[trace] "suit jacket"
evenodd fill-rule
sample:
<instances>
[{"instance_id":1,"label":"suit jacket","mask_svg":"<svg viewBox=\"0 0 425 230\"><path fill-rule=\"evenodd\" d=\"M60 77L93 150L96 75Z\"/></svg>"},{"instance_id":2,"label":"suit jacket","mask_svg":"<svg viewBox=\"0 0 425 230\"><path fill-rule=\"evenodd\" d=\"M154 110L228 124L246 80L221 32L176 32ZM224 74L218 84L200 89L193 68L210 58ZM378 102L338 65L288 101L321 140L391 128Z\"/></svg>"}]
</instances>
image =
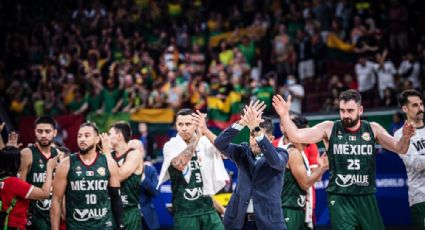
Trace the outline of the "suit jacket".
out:
<instances>
[{"instance_id":1,"label":"suit jacket","mask_svg":"<svg viewBox=\"0 0 425 230\"><path fill-rule=\"evenodd\" d=\"M160 193L156 188L158 181L158 176L155 168L149 165L145 165L144 170L145 178L140 185L142 190L140 198L140 202L141 210L144 219L149 229L159 229L160 227L156 211L154 206L153 199Z\"/></svg>"},{"instance_id":2,"label":"suit jacket","mask_svg":"<svg viewBox=\"0 0 425 230\"><path fill-rule=\"evenodd\" d=\"M234 192L227 206L224 218L224 224L226 229L242 229L244 225L244 221L250 199L252 198L256 219L257 229L273 229L275 230L286 229L281 206L281 193L283 185L283 177L288 159L288 154L285 149L275 148L265 136L261 140L257 142L264 156L256 162L255 158L249 147L249 143L235 144L230 143L233 138L239 133L239 130L232 127L229 127L220 134L216 139L214 143L217 148L225 155L236 163L238 168L238 181Z\"/></svg>"}]
</instances>

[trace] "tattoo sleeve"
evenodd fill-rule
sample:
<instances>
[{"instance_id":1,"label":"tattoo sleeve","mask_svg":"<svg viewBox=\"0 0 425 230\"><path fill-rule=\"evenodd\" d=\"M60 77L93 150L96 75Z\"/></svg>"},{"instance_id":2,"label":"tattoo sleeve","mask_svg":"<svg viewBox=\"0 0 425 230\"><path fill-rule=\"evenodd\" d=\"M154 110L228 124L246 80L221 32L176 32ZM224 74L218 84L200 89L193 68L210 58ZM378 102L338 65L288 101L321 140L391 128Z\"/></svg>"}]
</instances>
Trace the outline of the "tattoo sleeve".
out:
<instances>
[{"instance_id":1,"label":"tattoo sleeve","mask_svg":"<svg viewBox=\"0 0 425 230\"><path fill-rule=\"evenodd\" d=\"M196 148L197 142L192 142L177 156L171 161L171 163L173 166L174 167L180 171L182 171L186 166L189 162L192 157L194 152Z\"/></svg>"}]
</instances>

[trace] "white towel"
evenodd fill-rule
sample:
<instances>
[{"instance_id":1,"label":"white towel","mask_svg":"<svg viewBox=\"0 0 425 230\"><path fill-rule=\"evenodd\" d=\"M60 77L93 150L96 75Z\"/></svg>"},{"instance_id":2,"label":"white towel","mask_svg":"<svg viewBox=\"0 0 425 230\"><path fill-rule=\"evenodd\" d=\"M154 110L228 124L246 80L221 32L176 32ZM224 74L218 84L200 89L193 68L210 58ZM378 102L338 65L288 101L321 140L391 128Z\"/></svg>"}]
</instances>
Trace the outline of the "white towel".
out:
<instances>
[{"instance_id":1,"label":"white towel","mask_svg":"<svg viewBox=\"0 0 425 230\"><path fill-rule=\"evenodd\" d=\"M204 195L213 195L215 194L224 187L229 178L228 174L224 166L220 153L208 139L204 136L200 138L200 139L196 148L201 167L201 173L203 181L203 191ZM187 147L187 143L177 134L176 137L171 138L164 146L163 150L164 158L159 178L159 182L157 188L163 183L170 179L168 169L170 166L172 158L173 159L177 156ZM191 173L189 165L182 171L186 181L189 181Z\"/></svg>"},{"instance_id":2,"label":"white towel","mask_svg":"<svg viewBox=\"0 0 425 230\"><path fill-rule=\"evenodd\" d=\"M310 186L307 191L306 201L305 212L305 222L310 229L313 229L313 186ZM305 154L303 150L301 153L302 153L303 160L306 167L308 177L309 175L310 177L311 173L312 173L310 168L308 159Z\"/></svg>"}]
</instances>

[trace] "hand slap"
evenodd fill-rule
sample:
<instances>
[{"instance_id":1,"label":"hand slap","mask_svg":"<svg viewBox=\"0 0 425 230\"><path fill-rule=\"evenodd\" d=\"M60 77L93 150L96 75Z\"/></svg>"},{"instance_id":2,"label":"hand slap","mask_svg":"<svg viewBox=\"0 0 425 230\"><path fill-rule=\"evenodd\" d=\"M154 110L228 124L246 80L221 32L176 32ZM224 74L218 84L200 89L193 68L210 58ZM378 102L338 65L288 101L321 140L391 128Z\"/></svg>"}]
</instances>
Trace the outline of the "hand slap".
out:
<instances>
[{"instance_id":1,"label":"hand slap","mask_svg":"<svg viewBox=\"0 0 425 230\"><path fill-rule=\"evenodd\" d=\"M408 137L406 138L410 138L415 135L416 131L416 129L413 124L414 123L410 123L406 121L403 126L402 130L403 136Z\"/></svg>"},{"instance_id":2,"label":"hand slap","mask_svg":"<svg viewBox=\"0 0 425 230\"><path fill-rule=\"evenodd\" d=\"M287 101L285 101L281 95L277 94L278 95L273 96L272 100L272 104L275 109L276 113L280 116L285 116L285 115L289 114L289 110L291 103L291 95L288 96Z\"/></svg>"}]
</instances>

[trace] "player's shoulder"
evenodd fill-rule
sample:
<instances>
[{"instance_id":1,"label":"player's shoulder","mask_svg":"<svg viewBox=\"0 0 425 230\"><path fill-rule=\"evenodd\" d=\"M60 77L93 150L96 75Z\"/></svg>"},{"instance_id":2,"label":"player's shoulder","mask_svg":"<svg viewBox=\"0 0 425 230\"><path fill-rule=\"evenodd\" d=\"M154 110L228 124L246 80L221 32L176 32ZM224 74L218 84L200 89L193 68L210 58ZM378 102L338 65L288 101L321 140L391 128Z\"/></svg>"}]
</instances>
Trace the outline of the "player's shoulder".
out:
<instances>
[{"instance_id":1,"label":"player's shoulder","mask_svg":"<svg viewBox=\"0 0 425 230\"><path fill-rule=\"evenodd\" d=\"M26 147L21 150L21 154L31 154L32 152L31 148L30 147L29 145L28 147Z\"/></svg>"}]
</instances>

